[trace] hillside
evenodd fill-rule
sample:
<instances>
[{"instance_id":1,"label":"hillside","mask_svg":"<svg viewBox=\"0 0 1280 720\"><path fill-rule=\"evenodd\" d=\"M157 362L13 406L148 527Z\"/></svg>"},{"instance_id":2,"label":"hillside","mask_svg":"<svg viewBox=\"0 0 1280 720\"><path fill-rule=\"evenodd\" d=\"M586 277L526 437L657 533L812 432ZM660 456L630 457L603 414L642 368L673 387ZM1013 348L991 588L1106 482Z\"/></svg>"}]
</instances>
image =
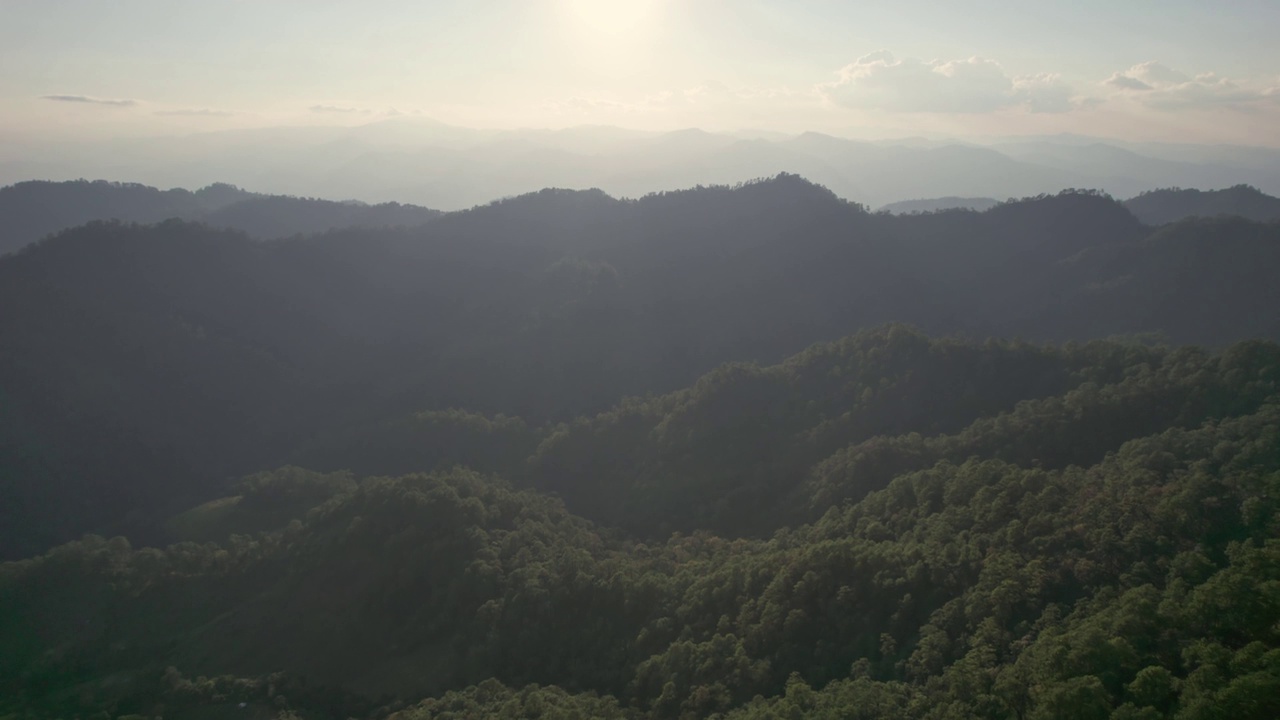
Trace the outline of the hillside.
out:
<instances>
[{"instance_id":1,"label":"hillside","mask_svg":"<svg viewBox=\"0 0 1280 720\"><path fill-rule=\"evenodd\" d=\"M383 2L0 0L0 720L1280 720L1280 16L1280 1L1127 3L546 0Z\"/></svg>"},{"instance_id":2,"label":"hillside","mask_svg":"<svg viewBox=\"0 0 1280 720\"><path fill-rule=\"evenodd\" d=\"M106 712L109 716L334 718L595 717L611 718L786 717L1156 718L1269 717L1276 713L1279 598L1280 346L1248 341L1215 353L1102 341L1062 346L929 339L899 326L822 345L767 369L727 365L674 395L625 402L604 415L545 430L529 476L510 481L460 468L366 479L287 468L248 477L206 531L236 533L213 543L139 549L123 538L86 537L29 560L0 565L0 711L40 717ZM528 447L517 427L451 418L520 456ZM624 533L597 501L615 488L641 502ZM750 509L774 530L743 538L712 511ZM771 498L789 496L810 501L793 516ZM722 530L667 534L667 521ZM561 500L519 485L554 488Z\"/></svg>"},{"instance_id":3,"label":"hillside","mask_svg":"<svg viewBox=\"0 0 1280 720\"><path fill-rule=\"evenodd\" d=\"M215 227L237 229L259 239L277 238L347 227L416 226L434 219L440 213L426 208L395 203L372 205L252 193L226 184L215 184L193 191L178 188L163 190L139 184L81 180L63 182L27 181L0 188L0 216L5 220L0 232L0 255L12 252L49 235L93 221L115 220L132 223L153 223L173 219L203 222Z\"/></svg>"},{"instance_id":4,"label":"hillside","mask_svg":"<svg viewBox=\"0 0 1280 720\"><path fill-rule=\"evenodd\" d=\"M1194 189L1173 188L1145 192L1125 202L1125 206L1145 224L1155 226L1167 224L1191 217L1236 216L1260 222L1280 221L1280 199L1264 193L1254 187L1246 185L1237 185L1226 189L1205 191Z\"/></svg>"},{"instance_id":5,"label":"hillside","mask_svg":"<svg viewBox=\"0 0 1280 720\"><path fill-rule=\"evenodd\" d=\"M1280 317L1258 309L1280 306L1274 271L1280 264L1280 228L1238 220L1193 220L1152 232L1106 195L1075 192L1003 204L989 211L899 216L875 215L793 175L735 187L711 187L618 201L600 192L545 191L449 215L415 229L354 229L264 243L235 232L175 221L149 226L101 223L78 227L0 260L0 386L4 391L0 459L3 493L0 545L8 557L28 555L87 531L124 532L149 543L164 538L162 518L222 495L228 478L304 458L344 461L326 443L378 444L383 434L412 434L411 414L459 408L485 416L512 415L534 428L604 411L624 397L675 391L726 361L774 363L808 346L890 321L907 322L934 333L1065 341L1154 332L1177 344L1223 345L1249 338L1280 338Z\"/></svg>"},{"instance_id":6,"label":"hillside","mask_svg":"<svg viewBox=\"0 0 1280 720\"><path fill-rule=\"evenodd\" d=\"M252 194L227 185L215 185L193 192L182 189L163 190L135 183L122 183L77 181L63 182L27 181L0 188L0 217L6 219L0 233L0 255L11 252L53 233L97 220L117 219L128 222L153 223L172 218L194 219L205 213L250 198Z\"/></svg>"}]
</instances>

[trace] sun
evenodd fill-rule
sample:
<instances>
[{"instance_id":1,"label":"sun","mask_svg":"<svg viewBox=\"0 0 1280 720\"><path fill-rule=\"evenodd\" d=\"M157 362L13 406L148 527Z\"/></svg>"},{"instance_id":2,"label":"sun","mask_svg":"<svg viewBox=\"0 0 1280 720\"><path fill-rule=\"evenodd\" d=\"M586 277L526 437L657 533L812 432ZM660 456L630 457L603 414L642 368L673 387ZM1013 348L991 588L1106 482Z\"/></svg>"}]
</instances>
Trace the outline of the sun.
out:
<instances>
[{"instance_id":1,"label":"sun","mask_svg":"<svg viewBox=\"0 0 1280 720\"><path fill-rule=\"evenodd\" d=\"M561 11L573 30L591 40L615 40L635 37L648 31L655 20L663 0L560 0Z\"/></svg>"}]
</instances>

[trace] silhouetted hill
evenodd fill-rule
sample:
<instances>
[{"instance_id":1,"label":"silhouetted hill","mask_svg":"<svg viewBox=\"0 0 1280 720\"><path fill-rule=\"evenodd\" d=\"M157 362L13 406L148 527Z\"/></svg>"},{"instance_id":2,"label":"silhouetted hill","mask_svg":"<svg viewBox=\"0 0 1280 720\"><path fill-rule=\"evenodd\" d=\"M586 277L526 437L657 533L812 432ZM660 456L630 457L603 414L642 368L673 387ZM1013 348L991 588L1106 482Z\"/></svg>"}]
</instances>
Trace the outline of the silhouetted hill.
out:
<instances>
[{"instance_id":1,"label":"silhouetted hill","mask_svg":"<svg viewBox=\"0 0 1280 720\"><path fill-rule=\"evenodd\" d=\"M6 220L0 231L0 255L11 252L48 235L96 220L115 220L150 224L173 218L206 222L214 226L241 229L256 238L264 239L314 233L340 227L413 226L432 220L440 213L422 207L392 203L374 205L256 194L225 184L215 184L193 192L180 188L161 190L140 184L85 180L64 182L31 181L0 188L0 216Z\"/></svg>"},{"instance_id":2,"label":"silhouetted hill","mask_svg":"<svg viewBox=\"0 0 1280 720\"><path fill-rule=\"evenodd\" d=\"M619 201L597 191L548 190L453 214L413 229L351 229L263 244L241 233L176 221L151 226L99 223L70 230L0 260L0 386L6 394L2 422L16 430L1 436L5 553L28 553L86 530L130 528L140 538L159 537L163 518L214 496L225 478L300 458L343 459L317 452L330 437L356 448L352 433L385 426L416 412L462 408L486 416L520 416L532 427L605 410L623 397L675 391L726 361L775 362L816 342L832 340L884 322L908 322L931 332L1063 341L1129 333L1158 333L1177 343L1224 344L1251 337L1280 338L1280 317L1259 309L1280 306L1273 270L1280 266L1280 227L1242 221L1193 221L1152 233L1107 195L1075 191L1002 204L988 211L895 216L871 214L794 175L739 186L708 187Z\"/></svg>"},{"instance_id":3,"label":"silhouetted hill","mask_svg":"<svg viewBox=\"0 0 1280 720\"><path fill-rule=\"evenodd\" d=\"M1205 191L1194 189L1162 189L1143 193L1125 202L1125 206L1146 225L1163 225L1191 217L1237 216L1258 222L1280 221L1280 199L1263 193L1256 188L1246 185L1237 185L1226 189Z\"/></svg>"},{"instance_id":4,"label":"silhouetted hill","mask_svg":"<svg viewBox=\"0 0 1280 720\"><path fill-rule=\"evenodd\" d=\"M30 181L0 188L0 216L6 220L0 231L0 254L10 252L52 233L96 220L116 219L128 222L152 223L172 218L193 219L209 211L249 198L253 194L225 185L216 185L194 192L177 188L166 191L139 184L81 180L65 182Z\"/></svg>"},{"instance_id":5,"label":"silhouetted hill","mask_svg":"<svg viewBox=\"0 0 1280 720\"><path fill-rule=\"evenodd\" d=\"M282 196L259 196L219 208L203 215L199 219L211 225L241 230L256 238L280 238L300 234L314 234L337 228L395 226L413 227L431 221L440 216L441 212L417 206L388 203L374 205Z\"/></svg>"}]
</instances>

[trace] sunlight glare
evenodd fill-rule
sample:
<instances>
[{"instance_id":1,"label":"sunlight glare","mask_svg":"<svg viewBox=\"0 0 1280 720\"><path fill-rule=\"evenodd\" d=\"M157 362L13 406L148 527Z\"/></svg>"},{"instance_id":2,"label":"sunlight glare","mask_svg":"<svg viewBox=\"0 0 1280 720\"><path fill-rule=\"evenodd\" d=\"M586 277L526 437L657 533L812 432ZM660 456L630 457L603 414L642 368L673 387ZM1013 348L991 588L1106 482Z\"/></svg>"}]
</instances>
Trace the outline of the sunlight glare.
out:
<instances>
[{"instance_id":1,"label":"sunlight glare","mask_svg":"<svg viewBox=\"0 0 1280 720\"><path fill-rule=\"evenodd\" d=\"M589 40L608 40L633 39L648 29L656 16L661 0L561 0L562 11L575 30Z\"/></svg>"}]
</instances>

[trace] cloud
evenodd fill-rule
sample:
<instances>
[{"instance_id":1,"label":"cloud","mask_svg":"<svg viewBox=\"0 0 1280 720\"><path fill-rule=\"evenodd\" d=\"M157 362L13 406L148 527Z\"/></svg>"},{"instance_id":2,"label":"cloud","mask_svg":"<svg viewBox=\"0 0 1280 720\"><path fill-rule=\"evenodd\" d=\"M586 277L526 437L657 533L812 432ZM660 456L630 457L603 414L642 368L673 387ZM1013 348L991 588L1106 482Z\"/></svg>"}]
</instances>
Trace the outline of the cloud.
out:
<instances>
[{"instance_id":1,"label":"cloud","mask_svg":"<svg viewBox=\"0 0 1280 720\"><path fill-rule=\"evenodd\" d=\"M1152 86L1139 79L1119 73L1115 73L1104 82L1109 85L1125 90L1144 91L1153 89Z\"/></svg>"},{"instance_id":2,"label":"cloud","mask_svg":"<svg viewBox=\"0 0 1280 720\"><path fill-rule=\"evenodd\" d=\"M1068 112L1080 106L1081 102L1075 98L1072 88L1059 75L1052 73L1044 73L1031 76L1021 76L1013 78L1013 86L1011 97L1031 113L1061 113Z\"/></svg>"},{"instance_id":3,"label":"cloud","mask_svg":"<svg viewBox=\"0 0 1280 720\"><path fill-rule=\"evenodd\" d=\"M56 94L41 96L41 99L62 102L92 104L121 107L134 106L139 104L138 100L128 99L110 99L98 98L82 95L69 95Z\"/></svg>"},{"instance_id":4,"label":"cloud","mask_svg":"<svg viewBox=\"0 0 1280 720\"><path fill-rule=\"evenodd\" d=\"M1067 112L1075 107L1070 86L1056 74L1011 77L996 61L979 57L957 60L927 62L911 58L897 59L890 52L882 50L864 56L839 70L837 80L819 86L819 91L831 104L848 108L911 113L985 113L1011 107L1023 107L1032 112Z\"/></svg>"},{"instance_id":5,"label":"cloud","mask_svg":"<svg viewBox=\"0 0 1280 720\"><path fill-rule=\"evenodd\" d=\"M1263 87L1239 82L1208 72L1192 76L1154 61L1148 61L1113 74L1102 83L1116 89L1121 96L1128 96L1151 108L1161 110L1175 110L1199 108L1220 108L1251 109L1263 103L1280 101L1280 87L1272 86Z\"/></svg>"},{"instance_id":6,"label":"cloud","mask_svg":"<svg viewBox=\"0 0 1280 720\"><path fill-rule=\"evenodd\" d=\"M1125 75L1139 80L1149 85L1171 85L1184 83L1192 79L1183 73L1155 61L1149 61L1135 66L1126 71Z\"/></svg>"},{"instance_id":7,"label":"cloud","mask_svg":"<svg viewBox=\"0 0 1280 720\"><path fill-rule=\"evenodd\" d=\"M681 90L667 90L645 97L641 104L646 107L663 110L686 109L735 109L753 105L774 103L787 100L797 94L784 88L731 87L716 80L708 80L698 85L685 88Z\"/></svg>"},{"instance_id":8,"label":"cloud","mask_svg":"<svg viewBox=\"0 0 1280 720\"><path fill-rule=\"evenodd\" d=\"M573 96L566 99L544 103L541 107L557 113L594 112L600 111L611 112L633 112L643 109L645 104L635 104L607 99Z\"/></svg>"},{"instance_id":9,"label":"cloud","mask_svg":"<svg viewBox=\"0 0 1280 720\"><path fill-rule=\"evenodd\" d=\"M770 124L775 116L785 116L793 120L797 113L820 110L820 100L811 88L800 91L783 88L767 88L729 85L715 80L706 80L698 84L681 88L673 88L630 98L606 98L586 96L574 96L540 104L538 109L561 117L572 116L579 122L661 123L667 127L719 127L732 117L735 124L748 123Z\"/></svg>"},{"instance_id":10,"label":"cloud","mask_svg":"<svg viewBox=\"0 0 1280 720\"><path fill-rule=\"evenodd\" d=\"M197 109L182 109L160 110L153 112L158 116L192 116L215 117L228 117L241 114L234 111L203 108Z\"/></svg>"},{"instance_id":11,"label":"cloud","mask_svg":"<svg viewBox=\"0 0 1280 720\"><path fill-rule=\"evenodd\" d=\"M309 110L314 113L356 114L368 114L372 111L363 108L329 105L320 104L311 106Z\"/></svg>"}]
</instances>

